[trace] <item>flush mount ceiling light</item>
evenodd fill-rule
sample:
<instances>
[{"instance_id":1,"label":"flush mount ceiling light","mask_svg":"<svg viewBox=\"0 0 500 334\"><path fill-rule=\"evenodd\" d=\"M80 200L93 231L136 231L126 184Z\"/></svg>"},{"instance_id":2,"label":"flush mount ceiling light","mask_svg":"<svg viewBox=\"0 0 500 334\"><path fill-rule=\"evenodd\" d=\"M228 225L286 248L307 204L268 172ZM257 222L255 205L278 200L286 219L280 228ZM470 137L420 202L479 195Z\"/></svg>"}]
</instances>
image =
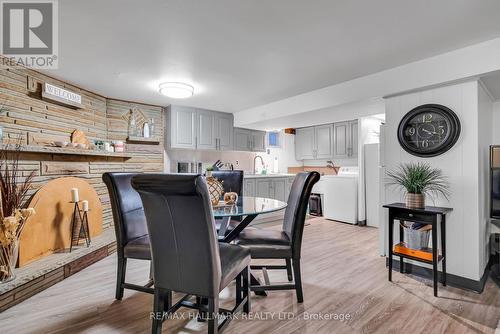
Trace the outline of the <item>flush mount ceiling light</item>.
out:
<instances>
[{"instance_id":1,"label":"flush mount ceiling light","mask_svg":"<svg viewBox=\"0 0 500 334\"><path fill-rule=\"evenodd\" d=\"M193 96L194 92L194 87L190 85L184 83L178 82L166 82L159 85L159 92L163 95L173 98L187 98Z\"/></svg>"}]
</instances>

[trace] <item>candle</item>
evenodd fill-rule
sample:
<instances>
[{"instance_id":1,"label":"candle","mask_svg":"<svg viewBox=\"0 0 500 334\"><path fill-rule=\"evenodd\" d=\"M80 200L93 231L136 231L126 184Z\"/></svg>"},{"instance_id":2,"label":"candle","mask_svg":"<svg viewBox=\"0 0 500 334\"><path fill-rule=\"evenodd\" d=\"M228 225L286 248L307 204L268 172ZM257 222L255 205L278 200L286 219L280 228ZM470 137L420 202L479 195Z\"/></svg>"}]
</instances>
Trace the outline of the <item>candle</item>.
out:
<instances>
[{"instance_id":1,"label":"candle","mask_svg":"<svg viewBox=\"0 0 500 334\"><path fill-rule=\"evenodd\" d=\"M82 207L84 212L88 212L89 210L89 205L88 200L83 200L82 203Z\"/></svg>"},{"instance_id":2,"label":"candle","mask_svg":"<svg viewBox=\"0 0 500 334\"><path fill-rule=\"evenodd\" d=\"M79 202L79 199L78 188L72 188L71 190L71 194L72 202L77 203L75 202Z\"/></svg>"}]
</instances>

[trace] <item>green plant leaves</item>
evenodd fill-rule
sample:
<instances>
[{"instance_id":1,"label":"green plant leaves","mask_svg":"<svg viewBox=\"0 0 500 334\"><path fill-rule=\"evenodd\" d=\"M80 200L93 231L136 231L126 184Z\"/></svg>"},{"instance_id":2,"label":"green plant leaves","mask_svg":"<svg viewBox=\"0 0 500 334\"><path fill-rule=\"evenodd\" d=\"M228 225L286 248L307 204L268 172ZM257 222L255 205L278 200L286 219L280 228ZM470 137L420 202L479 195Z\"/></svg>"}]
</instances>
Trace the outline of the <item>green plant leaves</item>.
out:
<instances>
[{"instance_id":1,"label":"green plant leaves","mask_svg":"<svg viewBox=\"0 0 500 334\"><path fill-rule=\"evenodd\" d=\"M409 163L401 163L398 168L386 172L388 179L388 184L401 187L408 193L423 194L427 196L432 197L440 194L448 200L450 194L449 189L449 184L446 177L443 175L441 169L433 168L427 163L417 163L411 162Z\"/></svg>"}]
</instances>

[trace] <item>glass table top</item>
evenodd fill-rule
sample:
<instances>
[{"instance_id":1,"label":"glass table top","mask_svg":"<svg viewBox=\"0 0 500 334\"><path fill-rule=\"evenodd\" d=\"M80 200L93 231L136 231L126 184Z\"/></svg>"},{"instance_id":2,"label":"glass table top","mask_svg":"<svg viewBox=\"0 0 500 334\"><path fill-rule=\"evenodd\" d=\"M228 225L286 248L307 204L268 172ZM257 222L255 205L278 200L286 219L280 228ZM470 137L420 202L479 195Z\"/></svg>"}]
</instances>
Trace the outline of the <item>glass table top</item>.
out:
<instances>
[{"instance_id":1,"label":"glass table top","mask_svg":"<svg viewBox=\"0 0 500 334\"><path fill-rule=\"evenodd\" d=\"M257 197L241 196L238 200L236 204L232 205L225 205L223 201L217 206L213 206L213 212L215 218L227 217L231 216L233 217L240 216L255 215L273 212L285 209L288 203L281 201L277 200L268 198Z\"/></svg>"}]
</instances>

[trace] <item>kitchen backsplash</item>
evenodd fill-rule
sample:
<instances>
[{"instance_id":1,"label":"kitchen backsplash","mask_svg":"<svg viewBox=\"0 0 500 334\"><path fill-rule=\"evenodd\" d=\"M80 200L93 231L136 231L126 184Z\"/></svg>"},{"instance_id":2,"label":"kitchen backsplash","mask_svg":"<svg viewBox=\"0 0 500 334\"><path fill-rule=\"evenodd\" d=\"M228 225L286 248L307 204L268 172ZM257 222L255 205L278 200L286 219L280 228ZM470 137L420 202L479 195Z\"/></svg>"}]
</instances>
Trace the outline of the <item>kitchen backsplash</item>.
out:
<instances>
[{"instance_id":1,"label":"kitchen backsplash","mask_svg":"<svg viewBox=\"0 0 500 334\"><path fill-rule=\"evenodd\" d=\"M167 150L165 160L165 172L176 172L176 164L178 161L185 162L194 162L192 161L207 163L213 163L218 160L220 160L224 163L232 163L235 170L243 170L249 172L253 170L253 160L256 154L257 153L251 152L221 151L194 150Z\"/></svg>"}]
</instances>

